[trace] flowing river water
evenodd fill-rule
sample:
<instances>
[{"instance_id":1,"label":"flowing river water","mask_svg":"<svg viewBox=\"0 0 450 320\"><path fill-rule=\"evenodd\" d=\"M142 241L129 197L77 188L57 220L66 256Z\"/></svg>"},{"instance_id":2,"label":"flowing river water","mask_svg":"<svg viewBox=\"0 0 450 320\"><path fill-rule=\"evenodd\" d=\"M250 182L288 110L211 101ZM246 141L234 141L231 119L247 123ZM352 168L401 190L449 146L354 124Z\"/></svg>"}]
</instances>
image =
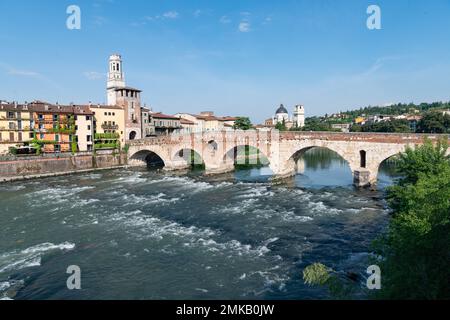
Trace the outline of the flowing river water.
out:
<instances>
[{"instance_id":1,"label":"flowing river water","mask_svg":"<svg viewBox=\"0 0 450 320\"><path fill-rule=\"evenodd\" d=\"M383 189L393 181L388 169L380 172L378 191L353 189L350 169L343 160L330 152L313 150L305 154L305 172L280 185L272 185L268 180L270 173L268 168L241 170L231 174L210 177L194 171L184 175L139 169L116 170L41 179L0 185L0 298L9 299L314 299L329 298L325 289L307 287L302 280L302 269L313 262L321 262L337 270L365 275L371 242L388 225L389 211L383 199ZM81 290L67 290L67 270L72 264L81 268Z\"/></svg>"}]
</instances>

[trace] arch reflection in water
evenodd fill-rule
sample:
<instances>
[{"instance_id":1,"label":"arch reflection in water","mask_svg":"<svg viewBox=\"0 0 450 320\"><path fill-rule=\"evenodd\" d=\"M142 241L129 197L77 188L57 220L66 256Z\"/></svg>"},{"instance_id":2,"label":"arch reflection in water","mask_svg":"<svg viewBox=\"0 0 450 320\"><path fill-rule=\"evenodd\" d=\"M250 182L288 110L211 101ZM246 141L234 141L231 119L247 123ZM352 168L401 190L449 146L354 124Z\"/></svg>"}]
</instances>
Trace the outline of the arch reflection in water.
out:
<instances>
[{"instance_id":1,"label":"arch reflection in water","mask_svg":"<svg viewBox=\"0 0 450 320\"><path fill-rule=\"evenodd\" d=\"M349 186L353 186L353 176L349 164L339 155L330 149L318 147L314 147L306 150L301 150L294 155L294 159L297 169L296 184L302 187L320 187Z\"/></svg>"}]
</instances>

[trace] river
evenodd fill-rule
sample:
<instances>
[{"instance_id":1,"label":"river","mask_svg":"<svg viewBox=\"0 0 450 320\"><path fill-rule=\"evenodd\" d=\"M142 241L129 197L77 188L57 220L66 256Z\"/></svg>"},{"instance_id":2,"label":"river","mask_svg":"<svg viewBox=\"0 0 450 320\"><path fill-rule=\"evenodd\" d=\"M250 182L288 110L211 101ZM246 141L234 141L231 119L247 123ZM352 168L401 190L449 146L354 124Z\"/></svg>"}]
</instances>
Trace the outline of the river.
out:
<instances>
[{"instance_id":1,"label":"river","mask_svg":"<svg viewBox=\"0 0 450 320\"><path fill-rule=\"evenodd\" d=\"M329 152L313 150L305 155L305 167L302 173L280 185L273 185L269 182L270 170L266 168L242 170L226 175L206 177L196 170L185 175L140 169L125 169L49 178L0 185L0 298L21 299L318 299L329 298L325 289L305 286L302 280L302 269L313 262L321 262L339 271L365 274L369 249L373 239L385 229L389 219L389 211L383 199L383 189L393 181L389 170L380 171L378 191L353 189L351 171L343 160ZM81 268L81 290L68 290L66 269L73 264Z\"/></svg>"}]
</instances>

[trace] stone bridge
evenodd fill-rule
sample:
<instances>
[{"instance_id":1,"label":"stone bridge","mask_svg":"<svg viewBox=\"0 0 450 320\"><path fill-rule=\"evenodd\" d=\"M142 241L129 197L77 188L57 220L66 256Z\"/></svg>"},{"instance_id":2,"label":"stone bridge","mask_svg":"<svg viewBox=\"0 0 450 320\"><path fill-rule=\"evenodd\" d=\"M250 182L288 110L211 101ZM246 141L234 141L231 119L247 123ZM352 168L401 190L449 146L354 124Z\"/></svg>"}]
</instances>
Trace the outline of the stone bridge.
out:
<instances>
[{"instance_id":1,"label":"stone bridge","mask_svg":"<svg viewBox=\"0 0 450 320\"><path fill-rule=\"evenodd\" d=\"M353 174L356 186L366 186L376 183L380 164L385 160L404 151L409 146L414 147L423 143L425 138L435 141L443 138L449 140L449 135L394 134L362 133L306 132L280 132L273 130L268 132L258 131L239 131L207 132L184 135L171 135L132 141L128 141L129 147L129 166L135 166L146 165L152 159L157 158L163 161L166 170L175 170L189 168L192 160L191 154L194 150L205 166L206 174L218 174L233 171L236 160L237 150L242 147L249 146L256 148L267 158L275 179L295 175L298 161L304 152L315 147L321 147L329 149L340 155L348 164Z\"/></svg>"}]
</instances>

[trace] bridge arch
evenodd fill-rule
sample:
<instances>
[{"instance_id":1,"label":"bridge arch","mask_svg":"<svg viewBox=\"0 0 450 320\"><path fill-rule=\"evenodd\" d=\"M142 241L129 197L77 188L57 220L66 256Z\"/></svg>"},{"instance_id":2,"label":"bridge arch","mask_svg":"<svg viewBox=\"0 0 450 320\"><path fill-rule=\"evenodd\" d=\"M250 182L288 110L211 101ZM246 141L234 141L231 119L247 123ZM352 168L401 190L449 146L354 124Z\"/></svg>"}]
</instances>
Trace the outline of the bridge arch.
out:
<instances>
[{"instance_id":1,"label":"bridge arch","mask_svg":"<svg viewBox=\"0 0 450 320\"><path fill-rule=\"evenodd\" d=\"M171 161L173 166L180 168L187 168L195 166L205 166L205 163L202 151L192 147L186 146L176 148L177 151L171 156Z\"/></svg>"},{"instance_id":2,"label":"bridge arch","mask_svg":"<svg viewBox=\"0 0 450 320\"><path fill-rule=\"evenodd\" d=\"M287 154L287 158L284 163L280 164L284 166L285 170L295 173L297 169L298 160L303 157L306 152L314 148L322 148L327 149L337 154L341 158L345 161L350 168L352 172L359 166L355 164L354 159L348 155L345 151L338 147L331 144L318 144L314 143L312 144L300 145L292 147Z\"/></svg>"},{"instance_id":3,"label":"bridge arch","mask_svg":"<svg viewBox=\"0 0 450 320\"><path fill-rule=\"evenodd\" d=\"M168 159L164 159L166 158L161 154L163 153L158 153L152 150L144 149L145 150L140 150L136 152L131 156L129 158L129 164L136 166L143 166L145 165L149 167L162 167L160 168L167 166L169 163Z\"/></svg>"},{"instance_id":4,"label":"bridge arch","mask_svg":"<svg viewBox=\"0 0 450 320\"><path fill-rule=\"evenodd\" d=\"M250 143L240 143L242 144L237 144L225 150L223 157L223 161L226 163L235 165L236 164L241 164L258 165L256 164L270 165L270 158L268 157L267 152L262 151L260 146ZM248 164L247 161L247 151L249 152ZM253 151L256 152L256 156L251 156L254 155Z\"/></svg>"}]
</instances>

